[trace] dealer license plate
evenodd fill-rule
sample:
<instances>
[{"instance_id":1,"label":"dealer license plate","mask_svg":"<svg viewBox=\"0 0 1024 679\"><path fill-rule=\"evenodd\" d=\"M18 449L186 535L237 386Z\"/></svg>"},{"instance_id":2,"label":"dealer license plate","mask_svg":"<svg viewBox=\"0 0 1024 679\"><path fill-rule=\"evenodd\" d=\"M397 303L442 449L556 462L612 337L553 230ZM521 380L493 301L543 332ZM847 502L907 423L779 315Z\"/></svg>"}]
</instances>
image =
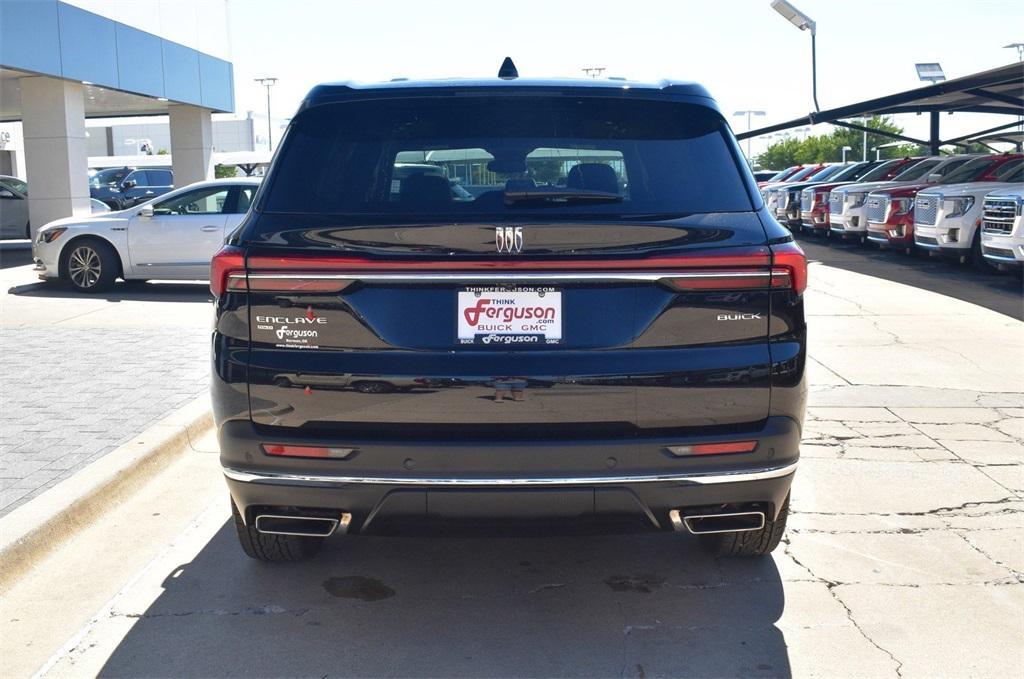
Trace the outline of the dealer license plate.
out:
<instances>
[{"instance_id":1,"label":"dealer license plate","mask_svg":"<svg viewBox=\"0 0 1024 679\"><path fill-rule=\"evenodd\" d=\"M499 345L503 346L557 344L562 341L562 292L551 288L508 288L474 287L458 291L457 308L457 341L461 344Z\"/></svg>"}]
</instances>

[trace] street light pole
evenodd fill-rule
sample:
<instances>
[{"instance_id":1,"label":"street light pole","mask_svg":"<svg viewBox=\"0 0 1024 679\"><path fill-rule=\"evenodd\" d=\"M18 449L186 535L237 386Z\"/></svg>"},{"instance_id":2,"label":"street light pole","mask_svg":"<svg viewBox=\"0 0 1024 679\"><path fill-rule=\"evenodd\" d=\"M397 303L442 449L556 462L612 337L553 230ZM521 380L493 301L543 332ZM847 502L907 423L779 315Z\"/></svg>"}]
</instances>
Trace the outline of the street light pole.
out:
<instances>
[{"instance_id":1,"label":"street light pole","mask_svg":"<svg viewBox=\"0 0 1024 679\"><path fill-rule=\"evenodd\" d=\"M266 88L267 110L268 123L267 121L268 133L267 139L268 147L268 151L272 151L272 134L271 103L270 88L276 83L278 79L273 77L264 77L260 78L254 78L254 81L259 83Z\"/></svg>"},{"instance_id":2,"label":"street light pole","mask_svg":"<svg viewBox=\"0 0 1024 679\"><path fill-rule=\"evenodd\" d=\"M748 133L752 129L751 124L751 116L762 116L766 115L765 111L755 110L740 110L742 111L737 111L732 115L737 116L747 115L747 129ZM751 141L748 136L747 143L747 157L748 163L752 165L751 154Z\"/></svg>"},{"instance_id":3,"label":"street light pole","mask_svg":"<svg viewBox=\"0 0 1024 679\"><path fill-rule=\"evenodd\" d=\"M821 111L817 98L816 75L816 23L806 15L801 12L786 0L772 0L769 6L802 31L810 28L811 34L812 64L812 96L816 111Z\"/></svg>"},{"instance_id":4,"label":"street light pole","mask_svg":"<svg viewBox=\"0 0 1024 679\"><path fill-rule=\"evenodd\" d=\"M843 146L841 150L842 150L842 163L845 164L846 162L846 156L848 151L852 150L852 147L848 146Z\"/></svg>"}]
</instances>

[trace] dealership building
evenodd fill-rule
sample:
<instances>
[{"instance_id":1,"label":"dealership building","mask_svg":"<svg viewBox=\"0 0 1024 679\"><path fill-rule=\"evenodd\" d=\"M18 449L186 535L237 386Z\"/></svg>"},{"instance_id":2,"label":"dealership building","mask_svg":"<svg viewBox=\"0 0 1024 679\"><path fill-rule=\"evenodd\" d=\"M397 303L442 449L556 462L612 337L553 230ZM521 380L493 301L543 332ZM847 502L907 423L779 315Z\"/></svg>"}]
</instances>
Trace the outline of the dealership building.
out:
<instances>
[{"instance_id":1,"label":"dealership building","mask_svg":"<svg viewBox=\"0 0 1024 679\"><path fill-rule=\"evenodd\" d=\"M168 115L167 140L177 186L213 177L214 136L212 114L234 112L233 67L230 58L227 0L141 0L113 3L96 0L0 0L0 123L21 121L20 135L7 130L0 134L0 173L25 175L30 185L29 214L33 230L56 218L89 214L88 158L98 142L87 130L86 118ZM16 155L10 147L15 143L21 147ZM104 148L114 151L113 141Z\"/></svg>"}]
</instances>

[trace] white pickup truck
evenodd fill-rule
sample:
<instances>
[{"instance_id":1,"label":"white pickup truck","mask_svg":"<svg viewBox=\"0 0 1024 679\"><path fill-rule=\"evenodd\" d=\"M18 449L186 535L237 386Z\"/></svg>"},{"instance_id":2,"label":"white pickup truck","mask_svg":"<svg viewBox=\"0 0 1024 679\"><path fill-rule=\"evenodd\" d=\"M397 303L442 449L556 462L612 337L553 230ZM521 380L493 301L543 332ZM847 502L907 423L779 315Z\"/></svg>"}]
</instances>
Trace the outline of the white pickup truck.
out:
<instances>
[{"instance_id":1,"label":"white pickup truck","mask_svg":"<svg viewBox=\"0 0 1024 679\"><path fill-rule=\"evenodd\" d=\"M983 255L986 260L999 268L1020 271L1024 268L1024 182L1016 186L990 192L985 197L983 207L983 223L981 241Z\"/></svg>"}]
</instances>

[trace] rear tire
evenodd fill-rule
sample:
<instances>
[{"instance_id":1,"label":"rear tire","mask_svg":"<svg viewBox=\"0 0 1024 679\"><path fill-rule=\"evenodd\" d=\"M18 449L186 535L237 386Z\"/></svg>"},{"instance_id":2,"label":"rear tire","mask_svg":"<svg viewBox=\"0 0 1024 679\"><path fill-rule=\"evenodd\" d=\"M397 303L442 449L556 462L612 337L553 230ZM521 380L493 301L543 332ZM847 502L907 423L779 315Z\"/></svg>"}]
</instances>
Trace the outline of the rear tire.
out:
<instances>
[{"instance_id":1,"label":"rear tire","mask_svg":"<svg viewBox=\"0 0 1024 679\"><path fill-rule=\"evenodd\" d=\"M380 381L360 381L353 384L353 388L360 393L369 394L384 394L393 392L395 390L394 386L386 382Z\"/></svg>"},{"instance_id":2,"label":"rear tire","mask_svg":"<svg viewBox=\"0 0 1024 679\"><path fill-rule=\"evenodd\" d=\"M778 545L784 533L788 516L789 500L788 495L775 521L767 520L761 530L707 535L701 536L704 545L712 551L717 557L749 557L764 556L772 552Z\"/></svg>"},{"instance_id":3,"label":"rear tire","mask_svg":"<svg viewBox=\"0 0 1024 679\"><path fill-rule=\"evenodd\" d=\"M325 538L319 537L270 535L257 532L253 523L246 525L232 500L232 513L238 539L243 550L248 557L265 562L293 562L305 560L315 555L320 549Z\"/></svg>"}]
</instances>

